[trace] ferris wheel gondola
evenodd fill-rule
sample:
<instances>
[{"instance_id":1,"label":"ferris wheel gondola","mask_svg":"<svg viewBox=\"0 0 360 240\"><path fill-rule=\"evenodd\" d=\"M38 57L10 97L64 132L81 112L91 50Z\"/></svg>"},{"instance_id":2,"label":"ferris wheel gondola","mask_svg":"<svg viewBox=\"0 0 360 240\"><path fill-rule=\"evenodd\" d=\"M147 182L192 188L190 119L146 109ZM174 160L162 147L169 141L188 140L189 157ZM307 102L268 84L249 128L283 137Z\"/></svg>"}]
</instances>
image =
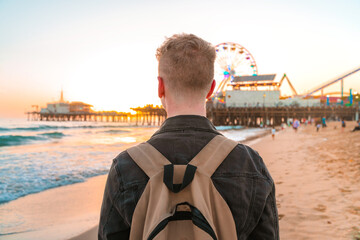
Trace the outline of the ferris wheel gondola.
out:
<instances>
[{"instance_id":1,"label":"ferris wheel gondola","mask_svg":"<svg viewBox=\"0 0 360 240\"><path fill-rule=\"evenodd\" d=\"M239 44L230 42L225 42L227 43L222 43L215 46L216 51L215 70L215 79L218 86L212 97L214 101L223 102L224 100L224 93L228 86L235 77L239 76L252 75L257 76L258 72L257 66L255 60L250 52L245 48Z\"/></svg>"}]
</instances>

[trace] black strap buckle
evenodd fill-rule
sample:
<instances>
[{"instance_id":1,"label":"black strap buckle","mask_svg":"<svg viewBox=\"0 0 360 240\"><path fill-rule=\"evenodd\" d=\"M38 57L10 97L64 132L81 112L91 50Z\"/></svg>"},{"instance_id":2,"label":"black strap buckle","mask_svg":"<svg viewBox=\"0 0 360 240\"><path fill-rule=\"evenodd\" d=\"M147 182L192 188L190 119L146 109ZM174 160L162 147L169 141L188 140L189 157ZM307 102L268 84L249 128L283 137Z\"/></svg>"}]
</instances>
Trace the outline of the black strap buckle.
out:
<instances>
[{"instance_id":1,"label":"black strap buckle","mask_svg":"<svg viewBox=\"0 0 360 240\"><path fill-rule=\"evenodd\" d=\"M197 167L190 164L187 165L183 179L183 180L182 184L174 184L173 182L174 168L174 164L164 165L164 176L163 181L170 191L177 193L179 192L192 182L193 179L196 171Z\"/></svg>"}]
</instances>

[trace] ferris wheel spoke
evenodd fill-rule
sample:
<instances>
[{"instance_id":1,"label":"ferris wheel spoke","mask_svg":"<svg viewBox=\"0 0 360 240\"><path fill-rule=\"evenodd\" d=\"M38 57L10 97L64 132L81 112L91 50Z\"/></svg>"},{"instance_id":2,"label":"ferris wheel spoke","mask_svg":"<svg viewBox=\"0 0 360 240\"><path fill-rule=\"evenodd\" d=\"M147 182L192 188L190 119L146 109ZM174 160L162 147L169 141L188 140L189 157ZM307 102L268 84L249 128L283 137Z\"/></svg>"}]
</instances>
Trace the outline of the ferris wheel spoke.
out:
<instances>
[{"instance_id":1,"label":"ferris wheel spoke","mask_svg":"<svg viewBox=\"0 0 360 240\"><path fill-rule=\"evenodd\" d=\"M225 70L227 65L225 57L220 57L220 58L216 60L220 66L221 68Z\"/></svg>"},{"instance_id":2,"label":"ferris wheel spoke","mask_svg":"<svg viewBox=\"0 0 360 240\"><path fill-rule=\"evenodd\" d=\"M247 64L244 58L240 59L239 59L236 64L237 68L239 67L237 66L243 66L247 65Z\"/></svg>"},{"instance_id":3,"label":"ferris wheel spoke","mask_svg":"<svg viewBox=\"0 0 360 240\"><path fill-rule=\"evenodd\" d=\"M233 69L237 68L237 65L238 67L243 60L243 58L239 58L241 57L238 58L233 62L232 67Z\"/></svg>"},{"instance_id":4,"label":"ferris wheel spoke","mask_svg":"<svg viewBox=\"0 0 360 240\"><path fill-rule=\"evenodd\" d=\"M252 71L251 64L246 58L242 58L238 65L239 66L246 66L246 68L237 68L240 70L237 70L245 74L252 74Z\"/></svg>"},{"instance_id":5,"label":"ferris wheel spoke","mask_svg":"<svg viewBox=\"0 0 360 240\"><path fill-rule=\"evenodd\" d=\"M227 64L223 62L224 63L219 64L220 69L224 70L222 71L227 71Z\"/></svg>"}]
</instances>

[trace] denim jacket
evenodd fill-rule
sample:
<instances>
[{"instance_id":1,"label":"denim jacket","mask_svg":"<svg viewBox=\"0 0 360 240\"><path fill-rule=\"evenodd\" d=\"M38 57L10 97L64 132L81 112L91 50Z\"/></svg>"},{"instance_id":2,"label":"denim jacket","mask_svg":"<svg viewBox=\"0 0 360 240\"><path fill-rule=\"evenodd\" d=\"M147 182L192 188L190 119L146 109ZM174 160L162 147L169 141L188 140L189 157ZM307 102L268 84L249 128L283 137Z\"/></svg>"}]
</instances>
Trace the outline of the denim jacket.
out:
<instances>
[{"instance_id":1,"label":"denim jacket","mask_svg":"<svg viewBox=\"0 0 360 240\"><path fill-rule=\"evenodd\" d=\"M262 159L257 152L245 145L239 143L226 158L211 177L214 185L228 205L233 215L236 227L238 239L279 239L279 228L274 183ZM148 181L147 175L139 168L125 150L114 159L108 176L102 204L98 236L98 240L129 239L132 216L136 205ZM194 115L181 115L166 119L160 129L147 141L174 164L186 164L215 136L220 134L206 117Z\"/></svg>"}]
</instances>

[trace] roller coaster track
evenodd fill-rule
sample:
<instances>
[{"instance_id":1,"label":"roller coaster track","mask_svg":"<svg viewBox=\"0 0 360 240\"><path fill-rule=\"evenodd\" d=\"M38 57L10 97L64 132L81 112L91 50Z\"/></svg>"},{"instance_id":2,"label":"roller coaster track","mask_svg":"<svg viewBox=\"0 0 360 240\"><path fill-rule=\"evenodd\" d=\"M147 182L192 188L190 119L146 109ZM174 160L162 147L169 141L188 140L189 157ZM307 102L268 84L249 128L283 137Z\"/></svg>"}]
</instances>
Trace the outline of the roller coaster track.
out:
<instances>
[{"instance_id":1,"label":"roller coaster track","mask_svg":"<svg viewBox=\"0 0 360 240\"><path fill-rule=\"evenodd\" d=\"M302 95L303 99L304 98L308 97L321 90L337 82L342 80L347 77L359 71L360 71L360 67L359 67L355 69L349 72L348 72L340 77L338 77L327 82L322 84L322 85L316 87L306 93L307 94Z\"/></svg>"}]
</instances>

